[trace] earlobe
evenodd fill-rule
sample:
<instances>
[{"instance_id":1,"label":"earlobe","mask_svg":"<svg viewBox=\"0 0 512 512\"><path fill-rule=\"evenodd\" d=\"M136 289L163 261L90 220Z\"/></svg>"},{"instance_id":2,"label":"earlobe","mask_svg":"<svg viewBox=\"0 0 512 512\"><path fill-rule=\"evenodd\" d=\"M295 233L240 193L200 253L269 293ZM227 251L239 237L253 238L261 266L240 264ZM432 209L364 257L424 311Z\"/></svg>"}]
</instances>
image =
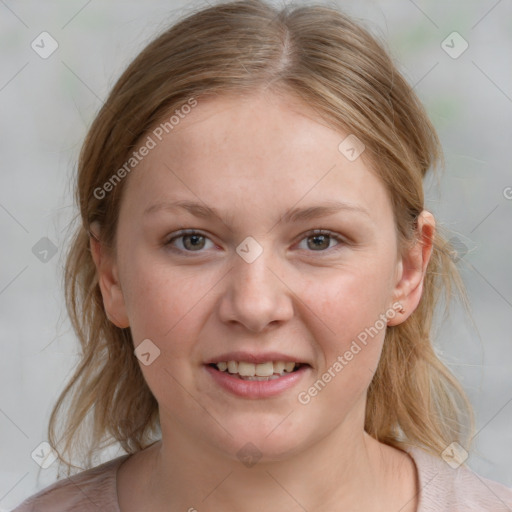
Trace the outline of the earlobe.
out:
<instances>
[{"instance_id":1,"label":"earlobe","mask_svg":"<svg viewBox=\"0 0 512 512\"><path fill-rule=\"evenodd\" d=\"M93 260L95 264L98 276L98 280L103 300L106 317L119 328L124 328L129 327L129 320L126 311L125 302L118 275L117 267L110 252L106 251L101 242L99 224L93 223L89 232L90 249Z\"/></svg>"},{"instance_id":2,"label":"earlobe","mask_svg":"<svg viewBox=\"0 0 512 512\"><path fill-rule=\"evenodd\" d=\"M412 314L419 304L423 291L424 280L428 263L432 254L435 229L435 220L433 216L430 212L423 210L418 217L417 224L417 240L404 254L401 259L398 266L398 279L394 291L394 300L401 304L404 312L400 312L392 319L388 320L388 325L397 325L403 322Z\"/></svg>"}]
</instances>

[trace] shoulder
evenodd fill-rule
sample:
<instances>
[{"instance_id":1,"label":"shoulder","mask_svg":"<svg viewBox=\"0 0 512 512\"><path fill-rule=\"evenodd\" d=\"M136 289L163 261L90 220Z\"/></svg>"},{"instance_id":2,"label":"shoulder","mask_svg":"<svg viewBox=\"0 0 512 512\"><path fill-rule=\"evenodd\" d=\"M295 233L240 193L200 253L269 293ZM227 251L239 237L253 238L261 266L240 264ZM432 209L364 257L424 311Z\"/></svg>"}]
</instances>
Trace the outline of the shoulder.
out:
<instances>
[{"instance_id":1,"label":"shoulder","mask_svg":"<svg viewBox=\"0 0 512 512\"><path fill-rule=\"evenodd\" d=\"M11 512L65 512L69 511L84 512L94 511L119 512L116 488L116 475L118 467L129 455L122 456L90 469L58 481L28 498Z\"/></svg>"},{"instance_id":2,"label":"shoulder","mask_svg":"<svg viewBox=\"0 0 512 512\"><path fill-rule=\"evenodd\" d=\"M512 489L494 481L481 477L466 466L452 467L440 457L432 455L420 448L415 447L406 449L415 462L418 471L419 483L419 501L418 512L434 512L448 511L481 512L485 511L502 512L510 512L512 508Z\"/></svg>"}]
</instances>

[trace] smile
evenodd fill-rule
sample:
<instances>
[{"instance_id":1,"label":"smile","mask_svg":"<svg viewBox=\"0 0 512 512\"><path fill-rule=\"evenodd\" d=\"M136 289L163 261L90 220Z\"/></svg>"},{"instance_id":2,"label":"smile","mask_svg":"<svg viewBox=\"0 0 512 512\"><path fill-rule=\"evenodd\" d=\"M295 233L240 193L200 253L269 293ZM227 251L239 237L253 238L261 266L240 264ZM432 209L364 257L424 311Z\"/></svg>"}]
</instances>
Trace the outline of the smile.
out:
<instances>
[{"instance_id":1,"label":"smile","mask_svg":"<svg viewBox=\"0 0 512 512\"><path fill-rule=\"evenodd\" d=\"M212 363L204 366L216 384L231 394L241 397L254 399L275 396L289 389L297 384L311 368L308 364L278 361L269 361L256 364L243 361L223 361L216 363Z\"/></svg>"},{"instance_id":2,"label":"smile","mask_svg":"<svg viewBox=\"0 0 512 512\"><path fill-rule=\"evenodd\" d=\"M291 373L300 367L300 363L277 361L269 361L257 364L243 361L227 361L214 364L220 372L227 372L244 380L272 380L280 378L286 373Z\"/></svg>"}]
</instances>

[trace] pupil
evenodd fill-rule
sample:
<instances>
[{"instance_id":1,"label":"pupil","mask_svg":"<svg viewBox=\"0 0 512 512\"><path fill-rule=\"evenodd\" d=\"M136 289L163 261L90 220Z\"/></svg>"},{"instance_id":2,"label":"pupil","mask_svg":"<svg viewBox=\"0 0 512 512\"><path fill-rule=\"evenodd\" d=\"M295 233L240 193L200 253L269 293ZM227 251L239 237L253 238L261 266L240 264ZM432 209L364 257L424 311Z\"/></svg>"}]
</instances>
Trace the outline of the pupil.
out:
<instances>
[{"instance_id":1,"label":"pupil","mask_svg":"<svg viewBox=\"0 0 512 512\"><path fill-rule=\"evenodd\" d=\"M184 243L185 247L190 248L190 247L187 247L187 245L186 241L189 240L195 240L192 243L191 247L193 248L202 248L201 244L197 245L196 243L199 239L203 239L205 238L201 235L189 235L185 237L184 238Z\"/></svg>"},{"instance_id":2,"label":"pupil","mask_svg":"<svg viewBox=\"0 0 512 512\"><path fill-rule=\"evenodd\" d=\"M320 239L322 244L323 241L323 245L318 245L315 243L313 244L313 248L325 248L329 246L328 240L329 236L327 235L315 235L310 238L312 238L317 241L318 240ZM327 245L325 245L325 242L327 242Z\"/></svg>"}]
</instances>

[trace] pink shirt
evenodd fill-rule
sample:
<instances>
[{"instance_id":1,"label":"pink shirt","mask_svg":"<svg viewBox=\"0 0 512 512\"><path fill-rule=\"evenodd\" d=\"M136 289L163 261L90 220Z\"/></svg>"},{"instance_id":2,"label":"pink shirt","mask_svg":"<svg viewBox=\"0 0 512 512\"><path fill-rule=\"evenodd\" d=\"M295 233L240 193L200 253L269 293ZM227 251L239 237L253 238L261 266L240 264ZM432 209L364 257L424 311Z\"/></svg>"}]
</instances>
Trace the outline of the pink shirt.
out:
<instances>
[{"instance_id":1,"label":"pink shirt","mask_svg":"<svg viewBox=\"0 0 512 512\"><path fill-rule=\"evenodd\" d=\"M462 466L453 470L444 460L433 456L419 448L410 448L408 451L415 463L418 471L420 488L418 512L512 512L512 490L496 482L481 477L467 468ZM118 503L116 485L116 476L118 467L130 455L124 455L101 465L65 479L60 480L27 499L11 512L121 512Z\"/></svg>"}]
</instances>

